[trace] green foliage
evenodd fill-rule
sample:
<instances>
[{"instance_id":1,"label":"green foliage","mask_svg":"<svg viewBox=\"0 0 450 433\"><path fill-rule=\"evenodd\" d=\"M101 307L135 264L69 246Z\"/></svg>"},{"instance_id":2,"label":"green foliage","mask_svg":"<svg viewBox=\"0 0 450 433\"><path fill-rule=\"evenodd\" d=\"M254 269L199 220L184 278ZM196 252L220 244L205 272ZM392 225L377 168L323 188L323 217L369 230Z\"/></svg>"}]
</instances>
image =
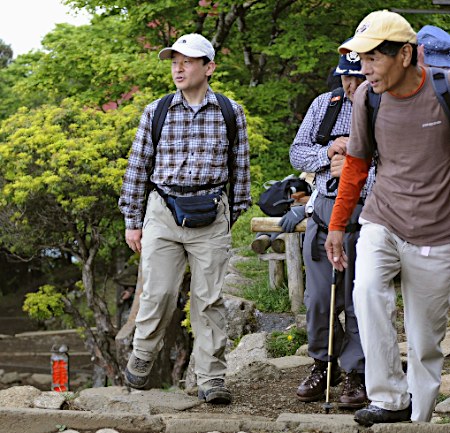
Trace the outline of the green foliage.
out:
<instances>
[{"instance_id":1,"label":"green foliage","mask_svg":"<svg viewBox=\"0 0 450 433\"><path fill-rule=\"evenodd\" d=\"M0 69L5 68L11 61L13 56L13 52L11 46L7 44L1 39L0 40Z\"/></svg>"},{"instance_id":2,"label":"green foliage","mask_svg":"<svg viewBox=\"0 0 450 433\"><path fill-rule=\"evenodd\" d=\"M56 291L55 287L49 285L45 285L40 287L36 293L26 293L23 310L28 313L31 318L43 320L61 316L64 312L64 304L62 300L62 295Z\"/></svg>"},{"instance_id":3,"label":"green foliage","mask_svg":"<svg viewBox=\"0 0 450 433\"><path fill-rule=\"evenodd\" d=\"M440 402L444 401L449 398L450 398L450 395L446 395L446 394L439 393L437 398L436 400L436 404L440 403Z\"/></svg>"},{"instance_id":4,"label":"green foliage","mask_svg":"<svg viewBox=\"0 0 450 433\"><path fill-rule=\"evenodd\" d=\"M189 334L194 335L191 323L190 310L190 299L188 299L183 309L183 311L185 314L186 315L184 320L182 320L181 325L181 326L185 327ZM190 291L189 294L190 296Z\"/></svg>"},{"instance_id":5,"label":"green foliage","mask_svg":"<svg viewBox=\"0 0 450 433\"><path fill-rule=\"evenodd\" d=\"M278 331L273 332L267 336L267 348L270 356L275 358L287 356L294 355L299 347L307 342L307 335L305 329L300 329L295 326L288 330L284 332Z\"/></svg>"},{"instance_id":6,"label":"green foliage","mask_svg":"<svg viewBox=\"0 0 450 433\"><path fill-rule=\"evenodd\" d=\"M257 309L263 312L285 312L290 311L290 304L288 287L284 286L278 289L271 289L268 282L267 263L259 260L255 256L246 258L248 259L235 264L237 268L243 276L252 282L246 285L242 288L242 296L247 299L254 301Z\"/></svg>"},{"instance_id":7,"label":"green foliage","mask_svg":"<svg viewBox=\"0 0 450 433\"><path fill-rule=\"evenodd\" d=\"M130 142L133 136L133 127L137 122L138 114L132 105L107 114L97 110L90 110L73 101L65 100L59 107L44 106L36 110L21 109L0 126L0 174L2 181L0 209L4 210L2 224L6 229L0 236L0 240L12 250L28 253L35 249L58 247L69 251L80 259L88 253L82 249L93 244L99 233L112 244L118 243L114 223L121 217L117 208L117 199Z\"/></svg>"}]
</instances>

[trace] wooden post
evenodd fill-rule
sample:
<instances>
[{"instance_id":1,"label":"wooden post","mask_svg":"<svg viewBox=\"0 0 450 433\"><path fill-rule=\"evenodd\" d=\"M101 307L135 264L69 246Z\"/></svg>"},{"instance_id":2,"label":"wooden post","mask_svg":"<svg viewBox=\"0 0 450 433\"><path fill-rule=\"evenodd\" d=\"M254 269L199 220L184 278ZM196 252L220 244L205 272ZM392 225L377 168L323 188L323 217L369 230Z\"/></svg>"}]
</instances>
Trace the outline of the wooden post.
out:
<instances>
[{"instance_id":1,"label":"wooden post","mask_svg":"<svg viewBox=\"0 0 450 433\"><path fill-rule=\"evenodd\" d=\"M285 245L287 233L280 233L272 242L272 250L278 253L285 253L286 249L286 245Z\"/></svg>"},{"instance_id":2,"label":"wooden post","mask_svg":"<svg viewBox=\"0 0 450 433\"><path fill-rule=\"evenodd\" d=\"M251 249L256 253L258 254L262 254L269 248L271 244L271 237L265 234L262 234L252 241L251 245Z\"/></svg>"},{"instance_id":3,"label":"wooden post","mask_svg":"<svg viewBox=\"0 0 450 433\"><path fill-rule=\"evenodd\" d=\"M269 260L269 284L272 289L276 289L281 288L284 282L284 262L280 260Z\"/></svg>"},{"instance_id":4,"label":"wooden post","mask_svg":"<svg viewBox=\"0 0 450 433\"><path fill-rule=\"evenodd\" d=\"M273 289L281 288L285 280L284 264L285 258L285 254L269 253L257 255L262 260L268 262L269 272L269 286Z\"/></svg>"},{"instance_id":5,"label":"wooden post","mask_svg":"<svg viewBox=\"0 0 450 433\"><path fill-rule=\"evenodd\" d=\"M285 240L285 253L277 255L286 261L287 275L289 293L291 304L291 311L296 315L303 302L304 296L303 265L300 243L300 232L306 231L306 218L296 226L294 233L286 233ZM281 218L277 217L254 217L251 221L251 228L252 232L282 232L281 228L278 224ZM266 254L258 257L270 256Z\"/></svg>"},{"instance_id":6,"label":"wooden post","mask_svg":"<svg viewBox=\"0 0 450 433\"><path fill-rule=\"evenodd\" d=\"M300 308L303 302L304 295L303 266L301 249L300 244L300 233L289 233L286 237L286 260L289 295L291 302L291 310L294 314L298 314Z\"/></svg>"}]
</instances>

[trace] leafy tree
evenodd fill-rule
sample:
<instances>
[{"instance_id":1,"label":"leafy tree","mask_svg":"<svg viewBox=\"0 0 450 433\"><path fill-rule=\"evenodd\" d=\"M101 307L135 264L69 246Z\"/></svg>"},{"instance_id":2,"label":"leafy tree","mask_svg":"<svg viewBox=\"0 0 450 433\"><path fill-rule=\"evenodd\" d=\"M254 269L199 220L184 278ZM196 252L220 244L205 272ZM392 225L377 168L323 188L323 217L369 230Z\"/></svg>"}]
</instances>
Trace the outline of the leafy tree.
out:
<instances>
[{"instance_id":1,"label":"leafy tree","mask_svg":"<svg viewBox=\"0 0 450 433\"><path fill-rule=\"evenodd\" d=\"M1 38L0 41L0 69L4 68L12 61L13 55L13 51L10 45L6 44Z\"/></svg>"},{"instance_id":2,"label":"leafy tree","mask_svg":"<svg viewBox=\"0 0 450 433\"><path fill-rule=\"evenodd\" d=\"M78 289L83 291L97 329L96 333L90 332L90 325L80 313L70 293L73 287L59 287L57 298L64 303L64 310L72 315L77 325L85 329L87 346L98 364L104 368L113 383L121 383L121 377L116 359L114 337L116 333L105 301L98 286L95 269L98 256L117 246L123 230L122 219L117 207L118 194L128 151L138 116L137 108L131 105L109 113L85 108L75 101L63 100L60 107L44 106L35 110L21 109L1 125L0 132L0 168L1 188L0 211L2 230L0 240L2 244L17 255L28 257L35 255L48 254L52 251L67 252L75 258L81 270L82 279ZM41 304L43 295L51 298L52 292L47 286L41 293Z\"/></svg>"},{"instance_id":3,"label":"leafy tree","mask_svg":"<svg viewBox=\"0 0 450 433\"><path fill-rule=\"evenodd\" d=\"M215 47L222 81L240 97L252 113L264 119L263 134L276 145L277 159L272 153L259 157L254 162L265 165L268 159L272 161L269 170L277 174L290 169L287 157L288 148L303 116L313 98L326 89L326 78L329 70L336 65L338 59L337 48L341 42L350 37L360 20L371 11L379 9L400 8L437 9L431 0L400 0L392 1L370 0L350 0L344 3L325 0L224 0L220 1L200 0L187 0L181 3L173 0L136 1L130 0L65 0L66 4L98 13L97 20L117 15L127 22L130 39L143 41L155 51L174 42L177 37L186 32L198 32L210 39ZM435 24L447 29L450 24L448 15L404 14L417 30L425 24Z\"/></svg>"}]
</instances>

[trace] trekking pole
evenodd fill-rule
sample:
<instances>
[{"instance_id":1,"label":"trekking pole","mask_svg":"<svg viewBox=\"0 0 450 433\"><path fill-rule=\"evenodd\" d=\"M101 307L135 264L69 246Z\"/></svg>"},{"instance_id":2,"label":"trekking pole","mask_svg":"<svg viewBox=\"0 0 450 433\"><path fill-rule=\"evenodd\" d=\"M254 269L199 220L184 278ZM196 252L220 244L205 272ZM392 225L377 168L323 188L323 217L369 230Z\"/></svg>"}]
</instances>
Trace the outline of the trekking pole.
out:
<instances>
[{"instance_id":1,"label":"trekking pole","mask_svg":"<svg viewBox=\"0 0 450 433\"><path fill-rule=\"evenodd\" d=\"M337 271L333 266L332 275L331 293L330 304L330 311L329 330L328 353L327 381L326 394L326 401L323 406L325 411L327 415L332 407L332 405L329 401L331 380L332 368L333 346L334 331L335 311L335 301L336 287Z\"/></svg>"}]
</instances>

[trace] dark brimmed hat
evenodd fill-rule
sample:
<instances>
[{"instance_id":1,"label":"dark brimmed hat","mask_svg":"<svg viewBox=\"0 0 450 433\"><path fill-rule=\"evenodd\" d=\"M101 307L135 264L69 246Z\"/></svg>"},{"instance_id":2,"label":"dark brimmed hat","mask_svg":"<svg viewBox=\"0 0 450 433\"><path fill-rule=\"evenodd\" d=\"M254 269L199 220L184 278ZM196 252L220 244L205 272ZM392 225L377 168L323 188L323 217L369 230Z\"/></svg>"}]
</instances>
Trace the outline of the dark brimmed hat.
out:
<instances>
[{"instance_id":1,"label":"dark brimmed hat","mask_svg":"<svg viewBox=\"0 0 450 433\"><path fill-rule=\"evenodd\" d=\"M345 75L354 76L360 78L365 79L365 77L361 72L361 64L359 55L356 52L352 51L346 54L342 54L339 59L339 63L335 70L333 74L335 76L340 76Z\"/></svg>"}]
</instances>

